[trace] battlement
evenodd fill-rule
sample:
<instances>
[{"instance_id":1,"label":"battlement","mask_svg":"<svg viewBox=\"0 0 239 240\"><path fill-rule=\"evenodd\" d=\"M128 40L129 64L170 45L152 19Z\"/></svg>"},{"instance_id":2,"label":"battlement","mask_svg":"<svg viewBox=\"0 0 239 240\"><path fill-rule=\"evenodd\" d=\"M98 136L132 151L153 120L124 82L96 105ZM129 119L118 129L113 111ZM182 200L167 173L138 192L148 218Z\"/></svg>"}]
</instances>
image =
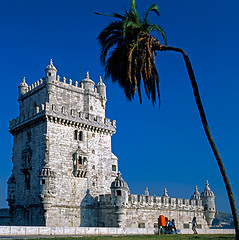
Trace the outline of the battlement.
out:
<instances>
[{"instance_id":1,"label":"battlement","mask_svg":"<svg viewBox=\"0 0 239 240\"><path fill-rule=\"evenodd\" d=\"M20 87L19 98L20 98L24 96L24 97L28 96L42 88L45 84L44 85L44 80L42 79L39 80L32 84L33 85L28 86L25 81L25 78L23 78L23 82L20 84L19 89Z\"/></svg>"},{"instance_id":2,"label":"battlement","mask_svg":"<svg viewBox=\"0 0 239 240\"><path fill-rule=\"evenodd\" d=\"M152 205L160 207L162 206L165 207L167 206L171 208L183 208L198 207L202 207L202 200L198 199L190 199L174 198L166 197L152 196L138 195L130 194L129 197L129 204L135 205L148 206L152 206Z\"/></svg>"},{"instance_id":3,"label":"battlement","mask_svg":"<svg viewBox=\"0 0 239 240\"><path fill-rule=\"evenodd\" d=\"M192 209L199 208L203 210L202 200L200 199L192 199L172 198L168 197L150 196L131 194L130 194L128 198L128 206L135 207L148 207L152 208L153 207L167 209ZM100 195L99 201L101 205L107 205L111 204L111 196L112 195L109 194L105 195Z\"/></svg>"},{"instance_id":4,"label":"battlement","mask_svg":"<svg viewBox=\"0 0 239 240\"><path fill-rule=\"evenodd\" d=\"M116 132L116 120L112 120L91 114L83 112L78 111L74 109L66 109L63 105L62 107L54 105L55 104L51 104L47 103L35 107L34 110L30 111L25 115L24 114L10 121L9 122L9 127L10 131L28 122L43 116L46 115L50 121L56 122L61 124L74 126L77 127L82 127L89 128L92 130L99 130L101 129L108 132L112 134Z\"/></svg>"},{"instance_id":5,"label":"battlement","mask_svg":"<svg viewBox=\"0 0 239 240\"><path fill-rule=\"evenodd\" d=\"M92 89L94 90L89 89L85 89L84 84L84 80L80 82L76 81L75 80L74 84L72 79L67 80L64 76L62 80L58 74L55 81L50 82L50 84L52 84L59 87L64 88L67 90L73 91L84 94L82 93L86 92L97 97L101 99L106 97L101 95L97 87L97 86ZM47 85L49 83L45 77L37 81L29 86L25 83L25 77L24 79L24 85L21 83L19 87L21 87L24 89L21 92L19 97L21 98L25 98L33 94L43 87Z\"/></svg>"},{"instance_id":6,"label":"battlement","mask_svg":"<svg viewBox=\"0 0 239 240\"><path fill-rule=\"evenodd\" d=\"M9 127L10 131L15 128L25 123L40 117L44 115L46 110L46 104L41 104L38 108L38 105L34 110L30 111L25 115L23 114L20 116L14 119L9 121Z\"/></svg>"}]
</instances>

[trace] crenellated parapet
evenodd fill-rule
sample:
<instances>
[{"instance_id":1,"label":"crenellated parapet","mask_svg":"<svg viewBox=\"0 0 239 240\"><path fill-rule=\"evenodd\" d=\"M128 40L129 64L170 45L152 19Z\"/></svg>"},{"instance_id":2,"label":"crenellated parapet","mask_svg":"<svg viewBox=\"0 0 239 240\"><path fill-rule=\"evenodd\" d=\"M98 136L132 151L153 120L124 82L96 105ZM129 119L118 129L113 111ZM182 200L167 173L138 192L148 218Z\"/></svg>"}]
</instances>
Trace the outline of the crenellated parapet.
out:
<instances>
[{"instance_id":1,"label":"crenellated parapet","mask_svg":"<svg viewBox=\"0 0 239 240\"><path fill-rule=\"evenodd\" d=\"M14 119L9 121L9 128L10 132L14 131L17 128L21 127L30 122L34 122L41 119L41 118L45 116L46 110L45 112L46 106L46 104L41 104L38 108L38 106L34 108L35 109L29 111L27 114L23 114L18 117Z\"/></svg>"},{"instance_id":2,"label":"crenellated parapet","mask_svg":"<svg viewBox=\"0 0 239 240\"><path fill-rule=\"evenodd\" d=\"M91 114L83 112L78 111L74 109L65 109L65 107L55 106L54 104L50 105L47 101L45 104L41 104L39 107L37 106L31 111L29 111L27 115L22 115L10 121L9 122L9 127L10 131L11 131L24 125L25 124L38 119L44 116L47 121L53 122L58 124L71 126L77 128L82 128L87 129L92 131L103 132L113 134L116 132L116 120L112 120Z\"/></svg>"},{"instance_id":3,"label":"crenellated parapet","mask_svg":"<svg viewBox=\"0 0 239 240\"><path fill-rule=\"evenodd\" d=\"M157 196L147 196L143 195L129 194L127 204L122 205L122 207L133 208L145 208L152 209L175 210L195 210L195 209L203 211L204 208L202 204L202 200L196 199L192 199L172 198L168 198ZM111 195L107 194L105 195L100 195L99 202L101 206L110 205L112 205L112 199Z\"/></svg>"},{"instance_id":4,"label":"crenellated parapet","mask_svg":"<svg viewBox=\"0 0 239 240\"><path fill-rule=\"evenodd\" d=\"M59 75L52 79L52 75L51 77L47 76L41 79L30 85L29 86L26 82L25 76L19 86L19 99L23 99L35 93L44 87L47 87L48 91L54 86L65 89L67 91L72 91L76 92L80 94L84 94L86 93L91 95L101 100L104 105L106 101L106 87L104 83L103 82L101 76L99 82L95 88L94 85L95 85L94 81L89 78L89 74L87 71L86 78L80 82L69 79L67 80L65 76L61 79ZM49 78L51 78L51 81L49 81ZM53 86L49 87L49 84Z\"/></svg>"},{"instance_id":5,"label":"crenellated parapet","mask_svg":"<svg viewBox=\"0 0 239 240\"><path fill-rule=\"evenodd\" d=\"M138 195L130 194L128 204L132 206L139 207L151 207L153 206L158 208L169 209L187 209L202 208L203 210L202 204L202 200L196 200L176 198L164 197L156 196L152 196Z\"/></svg>"},{"instance_id":6,"label":"crenellated parapet","mask_svg":"<svg viewBox=\"0 0 239 240\"><path fill-rule=\"evenodd\" d=\"M29 86L25 81L25 77L24 77L22 82L20 83L19 88L19 99L27 97L32 94L33 94L38 91L43 87L45 86L43 79L41 79L37 81L31 85Z\"/></svg>"},{"instance_id":7,"label":"crenellated parapet","mask_svg":"<svg viewBox=\"0 0 239 240\"><path fill-rule=\"evenodd\" d=\"M71 109L67 110L58 106L56 109L53 105L51 109L47 109L46 113L48 121L56 123L63 125L71 126L75 128L81 129L85 129L94 132L102 132L106 133L113 134L116 132L116 120L111 120L107 118L100 117L93 114L82 112Z\"/></svg>"}]
</instances>

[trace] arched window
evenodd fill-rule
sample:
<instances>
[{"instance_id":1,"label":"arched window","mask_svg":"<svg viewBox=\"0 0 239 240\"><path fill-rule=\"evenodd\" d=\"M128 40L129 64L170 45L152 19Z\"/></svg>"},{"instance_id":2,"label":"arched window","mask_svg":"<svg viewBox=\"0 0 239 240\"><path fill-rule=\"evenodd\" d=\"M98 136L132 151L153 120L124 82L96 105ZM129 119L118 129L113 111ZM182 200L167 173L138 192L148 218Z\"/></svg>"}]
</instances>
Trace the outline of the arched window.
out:
<instances>
[{"instance_id":1,"label":"arched window","mask_svg":"<svg viewBox=\"0 0 239 240\"><path fill-rule=\"evenodd\" d=\"M78 134L76 129L74 132L74 140L77 140L77 136Z\"/></svg>"},{"instance_id":2,"label":"arched window","mask_svg":"<svg viewBox=\"0 0 239 240\"><path fill-rule=\"evenodd\" d=\"M83 141L83 132L81 130L79 133L79 140L82 141Z\"/></svg>"},{"instance_id":3,"label":"arched window","mask_svg":"<svg viewBox=\"0 0 239 240\"><path fill-rule=\"evenodd\" d=\"M82 164L83 163L82 158L83 157L79 156L78 161L79 164Z\"/></svg>"},{"instance_id":4,"label":"arched window","mask_svg":"<svg viewBox=\"0 0 239 240\"><path fill-rule=\"evenodd\" d=\"M27 131L27 141L30 142L31 140L31 131Z\"/></svg>"},{"instance_id":5,"label":"arched window","mask_svg":"<svg viewBox=\"0 0 239 240\"><path fill-rule=\"evenodd\" d=\"M26 190L30 190L30 175L31 174L27 173L25 175L25 184Z\"/></svg>"}]
</instances>

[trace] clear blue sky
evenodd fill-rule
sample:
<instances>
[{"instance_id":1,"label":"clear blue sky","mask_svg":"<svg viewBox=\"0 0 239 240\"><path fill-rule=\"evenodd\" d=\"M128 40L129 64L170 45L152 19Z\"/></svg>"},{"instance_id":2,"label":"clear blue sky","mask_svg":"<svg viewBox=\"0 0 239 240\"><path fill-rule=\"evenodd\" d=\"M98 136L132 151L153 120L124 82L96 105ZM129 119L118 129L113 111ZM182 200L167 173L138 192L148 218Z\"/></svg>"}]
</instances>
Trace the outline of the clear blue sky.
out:
<instances>
[{"instance_id":1,"label":"clear blue sky","mask_svg":"<svg viewBox=\"0 0 239 240\"><path fill-rule=\"evenodd\" d=\"M140 105L137 96L134 102L129 102L118 85L111 83L110 79L104 79L107 85L107 117L117 120L117 132L112 139L113 151L119 159L119 167L123 177L128 183L132 193L142 194L147 186L151 195L155 194L161 196L166 186L170 197L190 198L196 184L201 192L207 179L216 196L216 205L218 210L229 212L230 210L223 181L215 160L205 136L195 104L186 70L181 56L175 53L158 53L156 62L160 76L160 86L162 101L161 109L153 108L150 101L143 97L143 104ZM6 182L11 173L12 137L8 131L8 121L18 116L18 86L24 76L29 84L33 83L44 76L44 70L52 57L60 76L79 81L83 79L86 71L90 72L90 78L97 82L100 75L103 76L103 69L99 61L99 46L96 39L99 33L112 19L108 17L94 15L94 10L104 13L121 12L129 7L129 0L90 0L86 1L72 0L65 1L59 0L21 0L0 0L0 54L1 91L0 98L1 109L0 126L1 135L0 144L1 155L0 168L0 207L6 207ZM143 12L146 7L154 3L159 3L161 10L161 17L152 16L152 20L163 27L167 34L169 45L183 48L190 56L196 76L211 130L223 160L232 185L238 206L239 196L239 159L237 150L239 146L239 22L238 14L239 10L239 0L203 0L199 1L185 0L137 0L139 11Z\"/></svg>"}]
</instances>

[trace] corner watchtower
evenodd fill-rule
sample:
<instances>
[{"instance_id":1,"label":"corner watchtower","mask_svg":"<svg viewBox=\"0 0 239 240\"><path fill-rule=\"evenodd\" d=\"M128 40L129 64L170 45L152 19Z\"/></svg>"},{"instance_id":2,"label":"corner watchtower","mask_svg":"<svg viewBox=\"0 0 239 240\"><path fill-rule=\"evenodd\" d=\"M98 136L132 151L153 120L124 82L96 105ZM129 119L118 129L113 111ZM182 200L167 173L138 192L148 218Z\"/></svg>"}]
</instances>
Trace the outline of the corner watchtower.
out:
<instances>
[{"instance_id":1,"label":"corner watchtower","mask_svg":"<svg viewBox=\"0 0 239 240\"><path fill-rule=\"evenodd\" d=\"M57 71L56 67L53 65L53 62L51 58L50 60L50 64L46 67L45 71L46 75L45 77L47 82L52 82L56 81L56 77Z\"/></svg>"},{"instance_id":2,"label":"corner watchtower","mask_svg":"<svg viewBox=\"0 0 239 240\"><path fill-rule=\"evenodd\" d=\"M205 217L207 222L209 226L209 228L212 224L212 222L215 217L216 210L215 209L215 198L214 194L211 190L209 186L209 184L207 180L205 186L204 190L201 194L201 198L203 202Z\"/></svg>"}]
</instances>

